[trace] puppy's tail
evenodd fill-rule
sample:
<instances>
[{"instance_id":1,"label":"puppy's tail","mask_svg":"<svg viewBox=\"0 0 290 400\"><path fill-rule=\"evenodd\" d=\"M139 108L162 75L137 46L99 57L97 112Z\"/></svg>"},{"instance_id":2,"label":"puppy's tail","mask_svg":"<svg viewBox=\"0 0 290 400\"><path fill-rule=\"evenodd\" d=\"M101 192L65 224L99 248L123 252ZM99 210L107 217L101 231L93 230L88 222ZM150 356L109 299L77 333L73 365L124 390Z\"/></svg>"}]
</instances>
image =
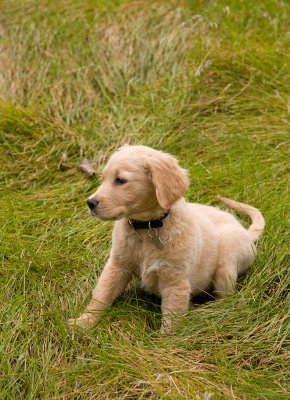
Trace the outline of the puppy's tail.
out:
<instances>
[{"instance_id":1,"label":"puppy's tail","mask_svg":"<svg viewBox=\"0 0 290 400\"><path fill-rule=\"evenodd\" d=\"M259 238L263 231L265 225L265 221L260 211L257 209L249 205L239 202L223 197L217 196L220 201L221 201L230 208L231 208L237 211L237 212L249 215L252 220L252 223L249 228L248 231L250 234L253 241L255 241Z\"/></svg>"}]
</instances>

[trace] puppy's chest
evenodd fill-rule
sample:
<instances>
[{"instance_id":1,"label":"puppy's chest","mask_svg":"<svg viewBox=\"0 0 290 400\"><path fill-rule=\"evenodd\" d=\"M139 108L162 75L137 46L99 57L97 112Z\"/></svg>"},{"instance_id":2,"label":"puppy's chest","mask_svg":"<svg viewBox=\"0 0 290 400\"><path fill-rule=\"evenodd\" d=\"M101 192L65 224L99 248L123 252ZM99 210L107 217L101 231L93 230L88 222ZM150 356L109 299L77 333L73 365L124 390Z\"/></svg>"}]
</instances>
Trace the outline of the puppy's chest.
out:
<instances>
[{"instance_id":1,"label":"puppy's chest","mask_svg":"<svg viewBox=\"0 0 290 400\"><path fill-rule=\"evenodd\" d=\"M160 245L158 241L156 244L156 239L149 236L147 230L136 235L130 235L127 239L124 254L130 264L134 266L134 274L141 283L142 286L148 291L157 295L159 294L158 285L158 281L161 270L161 262L166 260L164 248L160 248L164 245Z\"/></svg>"}]
</instances>

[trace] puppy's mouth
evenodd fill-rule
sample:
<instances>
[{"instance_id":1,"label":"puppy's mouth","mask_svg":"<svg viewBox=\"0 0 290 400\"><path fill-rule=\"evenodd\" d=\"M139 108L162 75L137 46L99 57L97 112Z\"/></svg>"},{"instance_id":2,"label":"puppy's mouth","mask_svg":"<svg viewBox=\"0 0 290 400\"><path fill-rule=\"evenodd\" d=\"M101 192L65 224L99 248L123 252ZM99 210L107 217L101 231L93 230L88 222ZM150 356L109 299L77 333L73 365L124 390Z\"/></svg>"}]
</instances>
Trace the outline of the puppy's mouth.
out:
<instances>
[{"instance_id":1,"label":"puppy's mouth","mask_svg":"<svg viewBox=\"0 0 290 400\"><path fill-rule=\"evenodd\" d=\"M113 221L118 220L122 218L122 214L114 215L106 215L100 211L94 210L89 210L89 214L94 217L96 217L103 221Z\"/></svg>"}]
</instances>

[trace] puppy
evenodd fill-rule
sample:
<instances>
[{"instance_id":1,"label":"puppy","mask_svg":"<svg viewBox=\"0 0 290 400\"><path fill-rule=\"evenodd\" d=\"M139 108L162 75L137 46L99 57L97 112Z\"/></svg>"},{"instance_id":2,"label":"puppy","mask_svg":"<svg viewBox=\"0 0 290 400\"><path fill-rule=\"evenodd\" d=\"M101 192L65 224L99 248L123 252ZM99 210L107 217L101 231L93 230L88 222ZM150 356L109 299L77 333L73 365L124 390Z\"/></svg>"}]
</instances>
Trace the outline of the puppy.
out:
<instances>
[{"instance_id":1,"label":"puppy","mask_svg":"<svg viewBox=\"0 0 290 400\"><path fill-rule=\"evenodd\" d=\"M103 309L111 304L124 290L133 276L140 281L144 289L153 294L161 296L162 304L162 333L170 331L174 314L187 310L190 298L213 287L215 296L219 298L233 292L238 275L242 274L254 261L256 253L255 242L262 233L265 223L263 216L256 208L225 198L219 198L227 206L250 216L252 220L252 224L247 231L231 214L209 206L189 203L182 197L189 185L187 172L179 166L176 159L172 156L145 146L131 146L125 145L112 155L103 171L103 182L96 192L88 199L87 203L91 214L103 220L115 220L110 257L92 293L92 298L85 311L76 319L69 320L70 325L85 327L96 321L100 316Z\"/></svg>"}]
</instances>

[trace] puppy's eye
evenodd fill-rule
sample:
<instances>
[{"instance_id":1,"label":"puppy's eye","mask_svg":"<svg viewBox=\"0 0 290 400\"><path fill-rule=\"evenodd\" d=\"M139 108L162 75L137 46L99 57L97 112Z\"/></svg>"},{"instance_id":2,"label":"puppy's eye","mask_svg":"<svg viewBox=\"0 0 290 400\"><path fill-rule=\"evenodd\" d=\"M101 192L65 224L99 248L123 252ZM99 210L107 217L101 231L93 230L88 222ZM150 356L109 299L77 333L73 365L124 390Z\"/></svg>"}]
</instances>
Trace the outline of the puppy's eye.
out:
<instances>
[{"instance_id":1,"label":"puppy's eye","mask_svg":"<svg viewBox=\"0 0 290 400\"><path fill-rule=\"evenodd\" d=\"M127 181L128 180L118 177L115 179L115 184L118 185L124 185Z\"/></svg>"}]
</instances>

